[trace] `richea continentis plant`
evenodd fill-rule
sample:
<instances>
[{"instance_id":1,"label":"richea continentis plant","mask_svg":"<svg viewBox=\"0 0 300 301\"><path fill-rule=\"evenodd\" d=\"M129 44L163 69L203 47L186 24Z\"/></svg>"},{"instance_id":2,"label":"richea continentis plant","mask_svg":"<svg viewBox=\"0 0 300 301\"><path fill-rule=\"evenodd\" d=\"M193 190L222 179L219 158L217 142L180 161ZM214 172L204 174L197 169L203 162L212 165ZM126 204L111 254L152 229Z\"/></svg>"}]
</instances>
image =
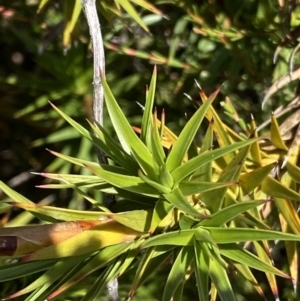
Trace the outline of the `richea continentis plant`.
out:
<instances>
[{"instance_id":1,"label":"richea continentis plant","mask_svg":"<svg viewBox=\"0 0 300 301\"><path fill-rule=\"evenodd\" d=\"M274 295L278 294L275 275L287 278L291 277L274 267L270 258L269 241L286 240L286 251L295 251L288 259L292 281L298 281L297 267L293 256L297 256L296 242L300 240L300 225L293 201L300 201L300 196L296 191L296 184L300 178L300 170L296 165L298 149L290 154L283 169L281 164L287 157L289 148L281 138L276 120L273 116L269 140L273 148L263 150L253 120L243 135L238 135L223 123L211 105L219 91L207 98L201 90L199 108L186 124L177 138L164 124L164 115L158 120L156 110L153 110L156 82L155 68L150 86L146 93L146 101L140 130L131 127L103 77L107 109L118 140L113 139L102 126L90 123L91 130L87 130L54 106L56 111L88 140L103 151L114 164L106 165L86 161L51 152L55 155L91 171L93 175L55 174L42 173L44 177L57 181L61 184L46 184L43 188L72 188L94 206L92 211L73 210L35 204L1 183L1 189L11 198L6 202L11 206L24 209L40 219L41 225L0 229L0 253L3 259L0 269L0 281L8 281L38 273L36 279L23 289L6 298L10 299L27 294L26 300L51 300L88 278L96 270L99 276L85 291L80 300L97 300L108 282L134 269L136 275L127 293L127 300L134 298L135 292L151 274L169 266L169 273L165 281L161 301L181 300L186 282L193 282L195 291L201 301L215 300L219 297L224 301L236 300L228 270L234 270L237 275L242 275L263 298L264 293L256 278L254 269L265 273ZM116 195L117 203L122 202L126 211L112 212L91 198L85 191L86 187L109 194ZM278 209L282 231L273 231L264 219L275 205ZM200 146L193 141L204 119L210 121Z\"/></svg>"}]
</instances>

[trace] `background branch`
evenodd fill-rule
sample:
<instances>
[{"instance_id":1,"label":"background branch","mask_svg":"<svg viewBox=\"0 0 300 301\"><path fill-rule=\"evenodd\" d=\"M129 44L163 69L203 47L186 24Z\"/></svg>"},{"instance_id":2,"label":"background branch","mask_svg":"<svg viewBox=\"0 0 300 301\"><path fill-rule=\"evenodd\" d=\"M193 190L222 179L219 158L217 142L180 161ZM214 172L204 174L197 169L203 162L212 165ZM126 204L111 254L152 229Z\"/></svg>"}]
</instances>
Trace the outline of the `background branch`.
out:
<instances>
[{"instance_id":1,"label":"background branch","mask_svg":"<svg viewBox=\"0 0 300 301\"><path fill-rule=\"evenodd\" d=\"M86 16L89 28L93 49L93 59L94 63L93 70L93 118L95 122L103 126L104 93L100 75L101 73L105 76L105 61L104 48L102 36L100 28L100 24L96 7L96 0L83 0L82 3ZM119 301L118 292L118 282L117 277L107 284L107 292L109 301ZM111 207L115 204L115 199L113 195L104 194L104 203L107 207ZM107 158L103 152L99 149L97 149L97 156L100 163L104 164L108 164Z\"/></svg>"}]
</instances>

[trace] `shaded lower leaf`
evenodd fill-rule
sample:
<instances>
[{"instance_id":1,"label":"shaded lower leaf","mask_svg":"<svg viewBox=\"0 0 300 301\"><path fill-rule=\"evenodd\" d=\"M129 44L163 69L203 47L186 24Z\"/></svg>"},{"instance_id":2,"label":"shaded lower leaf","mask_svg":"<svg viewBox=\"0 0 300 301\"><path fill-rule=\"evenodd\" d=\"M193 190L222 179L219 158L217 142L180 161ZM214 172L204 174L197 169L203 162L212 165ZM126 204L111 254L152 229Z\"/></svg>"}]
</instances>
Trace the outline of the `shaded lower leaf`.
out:
<instances>
[{"instance_id":1,"label":"shaded lower leaf","mask_svg":"<svg viewBox=\"0 0 300 301\"><path fill-rule=\"evenodd\" d=\"M186 275L188 267L190 266L192 259L193 261L194 255L193 248L191 247L184 247L179 251L178 256L177 256L167 279L163 294L162 301L170 301L174 295L177 289L184 280L184 276Z\"/></svg>"},{"instance_id":2,"label":"shaded lower leaf","mask_svg":"<svg viewBox=\"0 0 300 301\"><path fill-rule=\"evenodd\" d=\"M202 301L208 301L209 299L209 292L208 288L209 282L209 252L206 243L198 241L195 241L194 247L195 255L195 273L197 282L197 286L199 298Z\"/></svg>"},{"instance_id":3,"label":"shaded lower leaf","mask_svg":"<svg viewBox=\"0 0 300 301\"><path fill-rule=\"evenodd\" d=\"M240 247L239 245L235 244L230 244L226 245L220 245L220 253L224 256L231 259L232 260L242 264L244 266L252 267L252 268L265 272L269 272L277 275L282 277L289 278L289 276L276 268L272 265L267 262L264 261L258 257L254 255L248 251Z\"/></svg>"}]
</instances>

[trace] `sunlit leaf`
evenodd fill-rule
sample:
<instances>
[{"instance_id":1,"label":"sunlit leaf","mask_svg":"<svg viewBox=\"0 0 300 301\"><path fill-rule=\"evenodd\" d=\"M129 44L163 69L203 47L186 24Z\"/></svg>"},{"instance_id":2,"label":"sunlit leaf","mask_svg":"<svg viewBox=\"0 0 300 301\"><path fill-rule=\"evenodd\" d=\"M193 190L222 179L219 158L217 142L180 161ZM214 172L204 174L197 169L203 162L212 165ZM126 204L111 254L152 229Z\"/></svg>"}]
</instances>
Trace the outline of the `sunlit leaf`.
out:
<instances>
[{"instance_id":1,"label":"sunlit leaf","mask_svg":"<svg viewBox=\"0 0 300 301\"><path fill-rule=\"evenodd\" d=\"M178 138L175 142L167 158L166 164L167 168L171 173L182 164L184 158L196 134L201 123L204 118L206 113L214 98L213 98L206 101L196 112L187 123L181 132Z\"/></svg>"},{"instance_id":2,"label":"sunlit leaf","mask_svg":"<svg viewBox=\"0 0 300 301\"><path fill-rule=\"evenodd\" d=\"M187 162L182 164L182 165L177 168L171 173L173 177L175 183L178 183L194 172L195 170L204 165L225 155L226 154L246 146L249 145L254 142L254 139L249 139L249 140L238 142L234 144L220 148L200 154L196 157L193 158Z\"/></svg>"},{"instance_id":3,"label":"sunlit leaf","mask_svg":"<svg viewBox=\"0 0 300 301\"><path fill-rule=\"evenodd\" d=\"M141 235L141 233L137 232L118 223L111 221L95 227L91 230L87 230L73 237L63 241L59 243L42 249L34 252L24 257L23 257L22 261L42 260L54 258L59 258L73 256L77 256L91 253L104 248L105 247L124 242L131 242L137 237Z\"/></svg>"}]
</instances>

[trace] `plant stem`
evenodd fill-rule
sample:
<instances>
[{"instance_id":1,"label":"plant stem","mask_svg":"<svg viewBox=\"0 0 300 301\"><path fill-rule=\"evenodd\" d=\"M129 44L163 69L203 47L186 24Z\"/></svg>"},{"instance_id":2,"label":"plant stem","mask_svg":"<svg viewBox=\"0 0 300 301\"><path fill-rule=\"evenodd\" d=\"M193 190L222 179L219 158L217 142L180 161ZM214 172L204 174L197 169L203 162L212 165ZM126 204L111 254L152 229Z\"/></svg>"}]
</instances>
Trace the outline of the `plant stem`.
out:
<instances>
[{"instance_id":1,"label":"plant stem","mask_svg":"<svg viewBox=\"0 0 300 301\"><path fill-rule=\"evenodd\" d=\"M105 73L105 59L103 42L98 15L96 7L96 0L83 0L82 5L84 9L88 24L93 48L93 60L94 64L93 69L93 116L94 122L99 123L102 127L103 125L104 92L101 80L101 73L104 77ZM107 284L108 301L119 301L118 292L118 282L117 277ZM114 195L104 194L104 203L107 207L111 207L115 202ZM97 149L97 156L100 163L104 164L108 164L107 158L103 152L99 149Z\"/></svg>"}]
</instances>

